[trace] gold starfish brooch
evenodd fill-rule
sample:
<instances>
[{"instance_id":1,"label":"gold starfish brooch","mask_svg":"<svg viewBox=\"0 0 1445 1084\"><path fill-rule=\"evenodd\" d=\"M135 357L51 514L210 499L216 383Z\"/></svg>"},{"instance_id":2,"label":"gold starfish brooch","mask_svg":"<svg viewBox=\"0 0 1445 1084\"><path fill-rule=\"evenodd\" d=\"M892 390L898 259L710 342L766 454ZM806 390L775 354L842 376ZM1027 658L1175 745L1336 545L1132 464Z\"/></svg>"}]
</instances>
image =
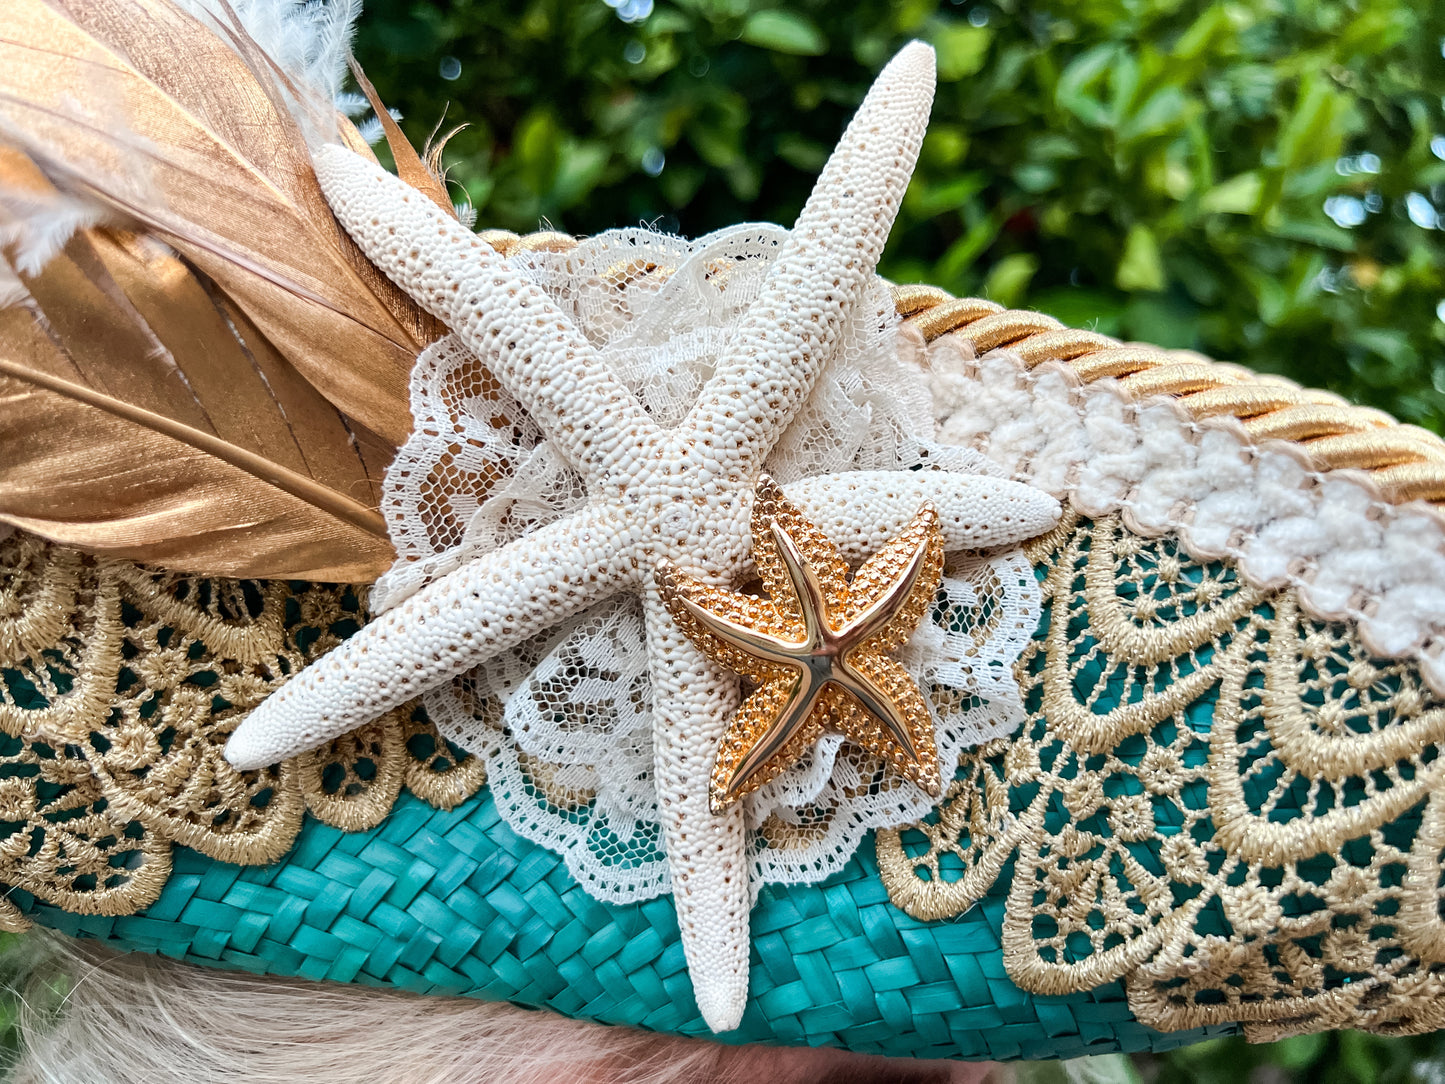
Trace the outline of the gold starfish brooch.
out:
<instances>
[{"instance_id":1,"label":"gold starfish brooch","mask_svg":"<svg viewBox=\"0 0 1445 1084\"><path fill-rule=\"evenodd\" d=\"M724 733L710 781L710 803L715 814L794 765L827 730L836 731L878 756L932 795L941 791L931 712L917 683L889 653L908 641L935 598L943 570L943 537L933 505L927 502L899 534L852 574L839 549L787 499L774 481L762 474L757 483L751 521L753 555L767 599L705 583L664 562L657 571L661 598L681 630L711 659L757 684Z\"/></svg>"}]
</instances>

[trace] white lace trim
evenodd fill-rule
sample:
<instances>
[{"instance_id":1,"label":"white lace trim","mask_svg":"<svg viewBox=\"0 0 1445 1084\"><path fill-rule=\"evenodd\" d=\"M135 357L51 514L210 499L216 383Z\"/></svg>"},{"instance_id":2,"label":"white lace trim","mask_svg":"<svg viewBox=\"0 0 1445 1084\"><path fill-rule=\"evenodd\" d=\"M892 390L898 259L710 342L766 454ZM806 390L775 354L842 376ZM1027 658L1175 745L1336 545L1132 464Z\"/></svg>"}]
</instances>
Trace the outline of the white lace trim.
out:
<instances>
[{"instance_id":1,"label":"white lace trim","mask_svg":"<svg viewBox=\"0 0 1445 1084\"><path fill-rule=\"evenodd\" d=\"M487 757L490 786L504 819L517 833L564 855L572 874L597 898L617 902L647 898L670 889L652 775L651 697L640 605L634 596L623 594L426 696L428 712L446 737ZM1024 715L1011 666L1038 627L1040 599L1032 567L1017 551L999 556L960 555L946 567L942 603L899 654L906 668L932 698L941 772L951 778L962 751L1016 730ZM914 821L930 811L935 800L835 734L826 736L798 765L745 799L753 883L812 883L843 868L869 829ZM502 701L500 717L486 718L489 706Z\"/></svg>"},{"instance_id":2,"label":"white lace trim","mask_svg":"<svg viewBox=\"0 0 1445 1084\"><path fill-rule=\"evenodd\" d=\"M1385 503L1359 474L1311 470L1297 447L1282 441L1254 444L1233 419L1194 422L1168 396L1131 402L1110 379L1084 385L1062 364L1046 364L1030 371L1014 356L998 350L976 361L967 346L946 336L928 347L928 367L940 440L970 447L988 456L1010 476L1067 499L1084 515L1122 511L1131 528L1146 534L1177 533L1190 554L1200 560L1231 556L1254 585L1269 587L1295 585L1305 606L1319 619L1356 621L1369 650L1385 656L1415 656L1432 690L1445 695L1445 531L1430 509Z\"/></svg>"},{"instance_id":3,"label":"white lace trim","mask_svg":"<svg viewBox=\"0 0 1445 1084\"><path fill-rule=\"evenodd\" d=\"M487 759L490 783L504 820L518 833L565 856L570 871L598 898L616 902L648 898L670 889L652 772L651 697L641 611L636 598L619 595L426 695L427 710L444 735ZM372 606L384 610L465 561L581 508L585 488L532 422L456 339L448 336L419 357L411 382L414 432L387 475L383 507L400 559L373 589ZM603 234L566 253L526 253L511 261L560 305L657 420L670 426L680 422L710 375L718 352L754 298L786 232L779 227L749 224L690 242L634 229ZM921 463L999 474L979 453L932 444L932 404L922 374L895 354L896 319L886 285L875 278L835 357L767 464L780 483L847 470L905 469ZM1014 731L1024 716L1011 668L1038 625L1041 598L1029 562L1017 553L953 556L939 607L899 655L934 703L941 770L951 777L962 750ZM835 734L826 738L801 763L746 799L752 882L811 883L843 867L871 828L916 820L934 801Z\"/></svg>"}]
</instances>

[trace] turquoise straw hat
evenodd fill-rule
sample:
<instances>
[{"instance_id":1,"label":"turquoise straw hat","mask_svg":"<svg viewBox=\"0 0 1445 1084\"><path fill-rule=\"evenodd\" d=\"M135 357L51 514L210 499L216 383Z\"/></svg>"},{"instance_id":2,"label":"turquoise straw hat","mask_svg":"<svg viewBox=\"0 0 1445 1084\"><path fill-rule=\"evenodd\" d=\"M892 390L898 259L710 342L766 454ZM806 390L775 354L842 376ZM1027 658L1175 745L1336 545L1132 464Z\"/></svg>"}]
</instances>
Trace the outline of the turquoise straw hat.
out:
<instances>
[{"instance_id":1,"label":"turquoise straw hat","mask_svg":"<svg viewBox=\"0 0 1445 1084\"><path fill-rule=\"evenodd\" d=\"M879 77L795 228L744 226L690 242L629 230L589 239L469 231L401 133L389 132L397 177L380 170L317 74L274 62L233 12L203 22L161 0L15 1L14 31L0 47L0 179L30 200L13 253L15 299L0 319L0 630L0 918L211 967L496 1000L652 1031L920 1058L1028 1059L1168 1048L1239 1030L1258 1041L1346 1026L1399 1035L1440 1028L1445 821L1437 743L1445 732L1444 442L1336 398L1185 353L1129 344L925 286L892 287L872 274L928 118L932 52L909 45ZM101 61L124 89L130 134L93 136L101 104L75 90ZM70 215L63 245L42 243L40 213ZM179 54L212 81L172 79Z\"/></svg>"}]
</instances>

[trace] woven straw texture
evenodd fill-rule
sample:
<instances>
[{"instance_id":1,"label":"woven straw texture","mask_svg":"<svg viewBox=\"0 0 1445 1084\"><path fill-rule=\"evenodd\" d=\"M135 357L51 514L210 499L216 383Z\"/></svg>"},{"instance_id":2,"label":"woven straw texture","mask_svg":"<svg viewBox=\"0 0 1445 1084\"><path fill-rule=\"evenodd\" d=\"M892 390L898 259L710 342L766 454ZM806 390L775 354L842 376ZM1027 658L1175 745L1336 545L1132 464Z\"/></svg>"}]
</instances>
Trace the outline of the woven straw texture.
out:
<instances>
[{"instance_id":1,"label":"woven straw texture","mask_svg":"<svg viewBox=\"0 0 1445 1084\"><path fill-rule=\"evenodd\" d=\"M485 788L449 810L406 792L368 829L347 831L308 814L289 852L278 862L253 855L238 865L176 841L158 898L140 913L82 914L40 899L15 881L7 901L42 924L75 935L209 965L442 994L461 994L554 1009L569 1016L685 1034L708 1034L696 1011L670 897L624 907L600 904L584 893L556 854L518 837L505 825ZM1022 991L1007 975L1000 945L1012 868L1010 863L976 905L945 921L914 918L890 901L869 838L844 870L818 887L765 887L752 916L752 997L742 1026L729 1040L834 1045L887 1055L1007 1059L1174 1047L1233 1027L1157 1032L1133 1017L1120 982L1109 981L1060 997ZM141 852L107 844L105 829L91 829L93 876L103 881L144 866ZM1 775L20 777L38 770L7 736ZM57 857L53 874L67 883L77 873ZM16 844L52 838L48 830L15 836ZM196 645L194 667L218 669ZM287 600L303 625L304 598ZM70 849L78 844L59 840L39 845Z\"/></svg>"},{"instance_id":2,"label":"woven straw texture","mask_svg":"<svg viewBox=\"0 0 1445 1084\"><path fill-rule=\"evenodd\" d=\"M309 820L287 860L267 867L236 867L179 848L173 873L158 902L140 916L78 916L12 895L36 920L69 934L204 964L441 994L459 994L553 1009L570 1016L690 1035L708 1034L695 1008L670 897L622 907L595 903L575 884L559 857L517 837L502 822L488 791L445 813L405 794L384 825L365 833L347 833ZM726 1040L839 1046L891 1056L1032 1059L1175 1047L1234 1030L1220 1027L1162 1035L1134 1021L1119 983L1069 997L1038 997L1022 991L1006 977L1000 947L1006 879L980 904L953 922L918 922L891 904L880 880L870 840L845 870L821 886L766 888L753 913L752 996L741 1027Z\"/></svg>"}]
</instances>

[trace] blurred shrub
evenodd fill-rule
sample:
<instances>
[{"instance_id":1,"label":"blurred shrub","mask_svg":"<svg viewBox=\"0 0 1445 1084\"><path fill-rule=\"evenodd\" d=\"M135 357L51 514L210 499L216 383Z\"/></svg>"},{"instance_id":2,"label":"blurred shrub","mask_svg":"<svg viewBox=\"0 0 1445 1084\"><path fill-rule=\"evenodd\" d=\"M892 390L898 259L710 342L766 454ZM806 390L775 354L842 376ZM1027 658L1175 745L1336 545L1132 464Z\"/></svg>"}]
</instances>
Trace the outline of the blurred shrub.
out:
<instances>
[{"instance_id":1,"label":"blurred shrub","mask_svg":"<svg viewBox=\"0 0 1445 1084\"><path fill-rule=\"evenodd\" d=\"M1215 1040L1160 1056L1137 1058L1138 1071L1132 1081L1120 1080L1117 1084L1438 1084L1445 1079L1445 1034L1390 1039L1353 1030L1297 1037L1266 1045L1251 1045L1241 1038Z\"/></svg>"},{"instance_id":2,"label":"blurred shrub","mask_svg":"<svg viewBox=\"0 0 1445 1084\"><path fill-rule=\"evenodd\" d=\"M1445 5L1407 0L938 0L806 0L785 6L764 0L570 0L369 0L356 53L415 141L424 140L440 120L470 125L449 144L447 160L485 225L534 230L541 220L580 234L645 220L692 236L740 220L792 221L825 157L876 70L905 39L922 37L939 50L940 85L930 136L882 270L896 281L924 280L1120 336L1197 349L1338 390L1439 430L1445 422L1445 125L1443 121Z\"/></svg>"},{"instance_id":3,"label":"blurred shrub","mask_svg":"<svg viewBox=\"0 0 1445 1084\"><path fill-rule=\"evenodd\" d=\"M1011 1084L1440 1084L1445 1078L1445 1036L1435 1035L1400 1038L1387 1038L1354 1031L1299 1036L1270 1044L1252 1045L1241 1037L1213 1040L1160 1055L1104 1055L1063 1062L1021 1063L1014 1068Z\"/></svg>"}]
</instances>

